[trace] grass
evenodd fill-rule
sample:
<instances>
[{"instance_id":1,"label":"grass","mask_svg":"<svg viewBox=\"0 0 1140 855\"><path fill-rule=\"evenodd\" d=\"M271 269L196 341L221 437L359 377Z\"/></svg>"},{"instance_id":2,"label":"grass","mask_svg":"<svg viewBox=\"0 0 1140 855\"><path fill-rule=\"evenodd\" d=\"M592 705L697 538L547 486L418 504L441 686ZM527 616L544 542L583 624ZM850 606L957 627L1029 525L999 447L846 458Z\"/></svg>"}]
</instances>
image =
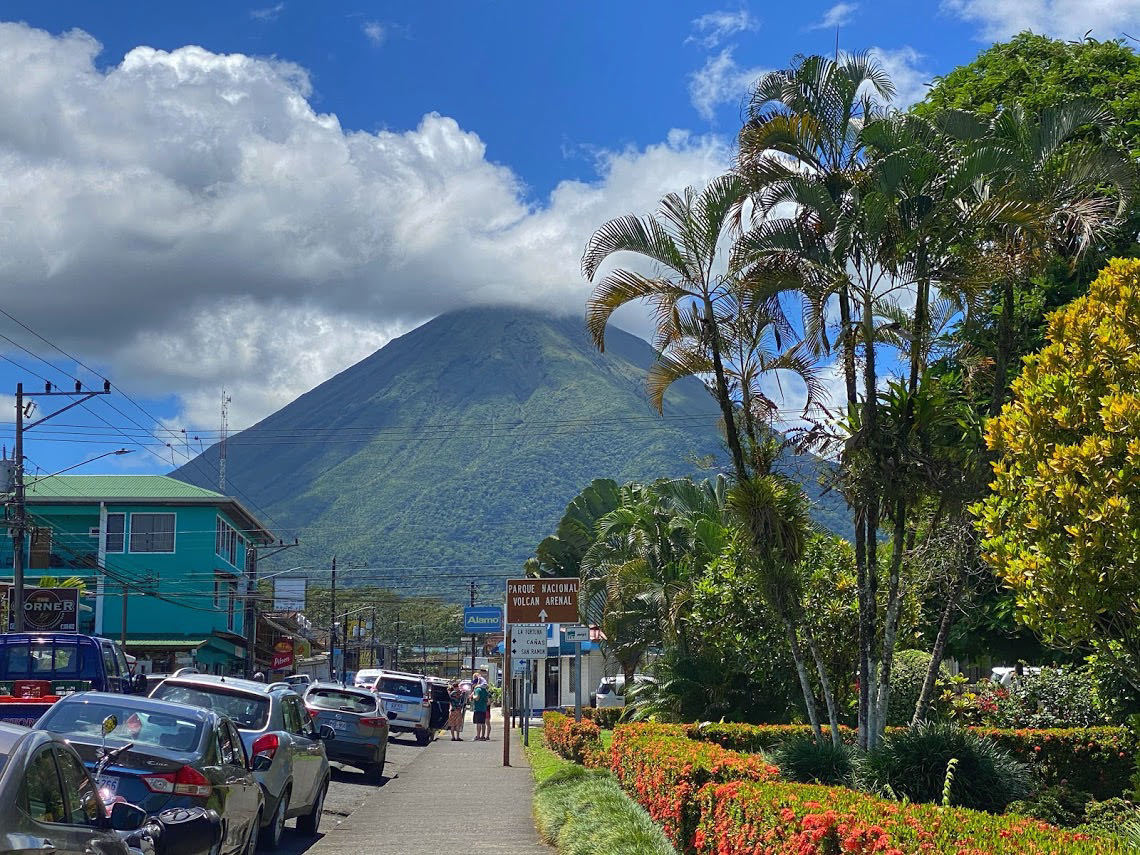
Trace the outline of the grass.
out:
<instances>
[{"instance_id":1,"label":"grass","mask_svg":"<svg viewBox=\"0 0 1140 855\"><path fill-rule=\"evenodd\" d=\"M561 855L677 855L676 851L647 813L624 793L611 773L603 770L591 770L562 759L536 742L526 749L537 784L534 800L534 814L538 831L545 841L555 846Z\"/></svg>"}]
</instances>

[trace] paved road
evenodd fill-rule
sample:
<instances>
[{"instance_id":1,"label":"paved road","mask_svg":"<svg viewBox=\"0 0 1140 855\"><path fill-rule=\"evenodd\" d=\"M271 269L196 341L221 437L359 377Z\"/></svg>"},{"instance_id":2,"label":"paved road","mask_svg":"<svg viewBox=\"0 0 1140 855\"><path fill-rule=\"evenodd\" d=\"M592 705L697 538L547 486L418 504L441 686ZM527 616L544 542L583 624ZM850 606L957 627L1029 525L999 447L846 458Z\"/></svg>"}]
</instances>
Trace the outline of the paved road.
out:
<instances>
[{"instance_id":1,"label":"paved road","mask_svg":"<svg viewBox=\"0 0 1140 855\"><path fill-rule=\"evenodd\" d=\"M322 836L333 832L338 824L362 804L377 788L365 781L363 774L351 767L346 767L334 763L332 780L325 804L321 827ZM434 746L421 747L416 744L414 738L400 736L389 742L383 783L379 786L384 786L424 752L433 750ZM290 821L283 837L281 847L276 851L281 855L299 855L312 847L320 837L310 839L295 832L295 821Z\"/></svg>"}]
</instances>

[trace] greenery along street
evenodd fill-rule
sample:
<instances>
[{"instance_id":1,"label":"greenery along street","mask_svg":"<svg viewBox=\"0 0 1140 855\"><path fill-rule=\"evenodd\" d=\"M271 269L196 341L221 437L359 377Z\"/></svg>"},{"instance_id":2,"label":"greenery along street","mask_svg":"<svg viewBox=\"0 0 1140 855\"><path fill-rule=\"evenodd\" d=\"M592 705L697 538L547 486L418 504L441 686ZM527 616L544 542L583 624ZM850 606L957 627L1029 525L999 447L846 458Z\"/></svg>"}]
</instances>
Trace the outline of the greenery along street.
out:
<instances>
[{"instance_id":1,"label":"greenery along street","mask_svg":"<svg viewBox=\"0 0 1140 855\"><path fill-rule=\"evenodd\" d=\"M656 359L645 379L653 408L672 383L703 379L718 409L729 471L706 480L670 476L631 482L596 480L582 491L527 564L532 575L580 575L587 613L631 688L609 751L595 725L547 718L546 740L569 760L608 768L685 852L849 852L1117 852L1140 841L1136 729L1140 723L1140 265L1136 257L1140 59L1122 42L1060 42L1024 33L936 82L925 101L906 113L888 108L894 84L872 55L806 56L761 77L749 94L734 170L701 187L678 188L651 211L601 223L586 245L581 268L592 285L585 322L596 347L605 353L613 312L638 300L654 307ZM790 449L831 459L825 487L845 501L855 522L852 540L816 527L803 488L776 465ZM991 665L1029 664L1001 682L986 680ZM950 675L948 659L974 665L982 680ZM824 391L833 365L841 400L829 401ZM708 728L690 722L747 722Z\"/></svg>"}]
</instances>

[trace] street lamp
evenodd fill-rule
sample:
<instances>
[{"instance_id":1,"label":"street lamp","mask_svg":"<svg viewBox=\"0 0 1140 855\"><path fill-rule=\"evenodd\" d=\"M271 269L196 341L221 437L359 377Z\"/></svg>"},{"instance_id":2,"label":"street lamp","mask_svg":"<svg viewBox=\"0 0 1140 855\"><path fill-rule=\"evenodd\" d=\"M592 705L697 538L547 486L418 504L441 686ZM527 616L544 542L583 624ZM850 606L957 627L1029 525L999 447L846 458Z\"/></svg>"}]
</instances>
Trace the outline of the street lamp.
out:
<instances>
[{"instance_id":1,"label":"street lamp","mask_svg":"<svg viewBox=\"0 0 1140 855\"><path fill-rule=\"evenodd\" d=\"M108 451L91 458L72 465L53 473L47 475L39 476L29 482L24 486L31 486L38 482L64 473L96 461L109 456L119 456L128 454L133 452L133 449L121 448Z\"/></svg>"}]
</instances>

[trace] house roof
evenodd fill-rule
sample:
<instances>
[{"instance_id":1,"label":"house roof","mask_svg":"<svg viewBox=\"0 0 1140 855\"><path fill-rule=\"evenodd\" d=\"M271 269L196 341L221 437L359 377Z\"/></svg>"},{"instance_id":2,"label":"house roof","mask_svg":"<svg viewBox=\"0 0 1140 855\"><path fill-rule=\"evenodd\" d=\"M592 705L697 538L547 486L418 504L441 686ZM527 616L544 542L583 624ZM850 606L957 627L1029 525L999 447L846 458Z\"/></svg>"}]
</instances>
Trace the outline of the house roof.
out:
<instances>
[{"instance_id":1,"label":"house roof","mask_svg":"<svg viewBox=\"0 0 1140 855\"><path fill-rule=\"evenodd\" d=\"M78 498L103 500L129 498L166 499L203 498L219 500L227 499L222 494L192 485L165 475L58 475L29 480L26 486L26 498Z\"/></svg>"},{"instance_id":2,"label":"house roof","mask_svg":"<svg viewBox=\"0 0 1140 855\"><path fill-rule=\"evenodd\" d=\"M155 504L204 505L220 507L238 523L241 529L264 542L270 542L275 538L263 523L234 498L163 475L108 475L57 475L28 480L25 488L27 503L32 504L83 504L107 501L123 504Z\"/></svg>"}]
</instances>

